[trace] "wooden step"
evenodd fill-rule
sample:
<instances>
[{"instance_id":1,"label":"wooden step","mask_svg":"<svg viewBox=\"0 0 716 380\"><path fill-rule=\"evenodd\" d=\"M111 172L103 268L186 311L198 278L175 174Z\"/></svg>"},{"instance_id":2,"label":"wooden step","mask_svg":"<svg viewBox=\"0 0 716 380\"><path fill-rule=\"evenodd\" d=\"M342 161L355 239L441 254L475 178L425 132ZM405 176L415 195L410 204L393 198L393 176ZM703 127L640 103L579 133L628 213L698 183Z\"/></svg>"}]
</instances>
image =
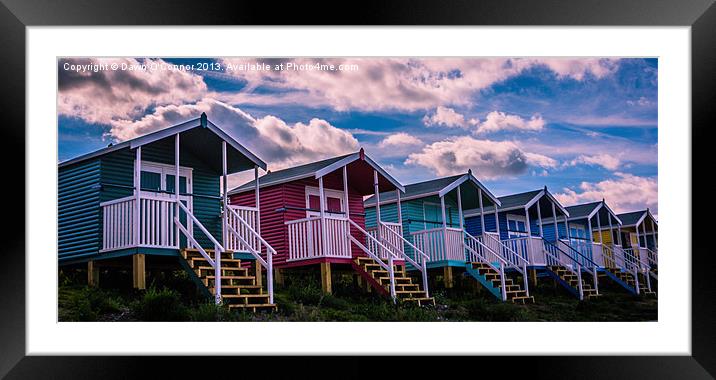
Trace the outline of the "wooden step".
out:
<instances>
[{"instance_id":1,"label":"wooden step","mask_svg":"<svg viewBox=\"0 0 716 380\"><path fill-rule=\"evenodd\" d=\"M408 298L400 299L404 302L414 302L418 304L418 306L421 306L429 304L435 305L435 299L432 297L416 297L412 298Z\"/></svg>"},{"instance_id":2,"label":"wooden step","mask_svg":"<svg viewBox=\"0 0 716 380\"><path fill-rule=\"evenodd\" d=\"M520 297L515 297L509 300L513 303L527 304L528 303L534 303L534 297L532 296L518 296Z\"/></svg>"},{"instance_id":3,"label":"wooden step","mask_svg":"<svg viewBox=\"0 0 716 380\"><path fill-rule=\"evenodd\" d=\"M266 304L228 304L229 309L244 309L249 310L255 313L257 310L261 310L276 311L278 306L275 304L264 303Z\"/></svg>"}]
</instances>

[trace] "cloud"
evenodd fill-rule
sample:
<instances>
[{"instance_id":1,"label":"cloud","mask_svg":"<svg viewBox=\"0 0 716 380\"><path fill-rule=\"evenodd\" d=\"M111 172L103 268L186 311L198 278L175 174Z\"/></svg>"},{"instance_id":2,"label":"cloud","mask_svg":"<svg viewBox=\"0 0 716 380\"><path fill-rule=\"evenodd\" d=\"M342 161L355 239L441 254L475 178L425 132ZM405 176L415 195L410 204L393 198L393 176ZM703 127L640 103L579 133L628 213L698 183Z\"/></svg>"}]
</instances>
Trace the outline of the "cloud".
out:
<instances>
[{"instance_id":1,"label":"cloud","mask_svg":"<svg viewBox=\"0 0 716 380\"><path fill-rule=\"evenodd\" d=\"M385 148L397 148L409 146L423 145L423 143L420 139L416 137L403 132L392 134L382 140L379 144L380 147Z\"/></svg>"},{"instance_id":2,"label":"cloud","mask_svg":"<svg viewBox=\"0 0 716 380\"><path fill-rule=\"evenodd\" d=\"M493 111L488 114L485 121L479 124L477 131L477 134L494 132L504 130L540 131L544 128L545 122L543 118L539 115L533 115L528 121L517 115L510 115L503 112Z\"/></svg>"},{"instance_id":3,"label":"cloud","mask_svg":"<svg viewBox=\"0 0 716 380\"><path fill-rule=\"evenodd\" d=\"M167 65L165 61L158 59L107 58L73 58L58 60L58 114L80 118L90 123L109 124L116 120L140 117L150 108L168 105L194 102L202 98L207 91L207 87L200 76L182 70L121 70L74 71L64 69L70 65L106 65L110 68L113 63L121 67L147 67Z\"/></svg>"},{"instance_id":4,"label":"cloud","mask_svg":"<svg viewBox=\"0 0 716 380\"><path fill-rule=\"evenodd\" d=\"M650 100L645 97L641 96L643 97L640 97L636 100L628 100L626 101L627 105L632 106L646 107L655 106L656 102Z\"/></svg>"},{"instance_id":5,"label":"cloud","mask_svg":"<svg viewBox=\"0 0 716 380\"><path fill-rule=\"evenodd\" d=\"M658 183L656 177L643 177L617 172L614 178L596 182L582 182L576 190L564 187L563 192L554 195L563 205L572 205L605 199L608 204L618 213L634 211L649 208L654 214L658 214Z\"/></svg>"},{"instance_id":6,"label":"cloud","mask_svg":"<svg viewBox=\"0 0 716 380\"><path fill-rule=\"evenodd\" d=\"M304 58L284 59L280 58L264 59L229 58L220 61L224 64L268 63L272 65L291 62L297 65L315 64L344 65L356 65L358 69L349 71L315 70L256 70L230 71L226 73L246 82L246 87L241 94L220 94L223 100L236 103L241 102L264 104L280 102L298 103L312 106L327 105L338 111L356 110L367 111L382 111L391 110L412 111L432 109L441 106L470 104L470 99L473 94L496 83L520 74L526 69L538 66L554 71L558 77L579 80L586 78L587 74L600 78L614 71L619 61L608 59L563 59L519 58L515 59L495 58L477 59L473 58L439 59L393 58L324 58L318 59ZM279 89L282 94L280 98L258 93L245 96L257 88Z\"/></svg>"},{"instance_id":7,"label":"cloud","mask_svg":"<svg viewBox=\"0 0 716 380\"><path fill-rule=\"evenodd\" d=\"M560 77L567 77L576 80L583 80L588 73L597 78L602 78L615 72L618 67L617 61L605 58L581 59L569 59L555 58L553 59L542 59L536 60L536 64L544 65L554 72Z\"/></svg>"},{"instance_id":8,"label":"cloud","mask_svg":"<svg viewBox=\"0 0 716 380\"><path fill-rule=\"evenodd\" d=\"M463 173L471 168L479 178L491 179L506 176L515 176L527 172L530 166L535 166L545 168L553 168L557 166L557 161L544 155L530 152L525 152L514 142L504 141L478 140L467 136L436 142L424 147L421 152L410 154L404 164L420 165L429 169L441 176Z\"/></svg>"},{"instance_id":9,"label":"cloud","mask_svg":"<svg viewBox=\"0 0 716 380\"><path fill-rule=\"evenodd\" d=\"M325 120L314 118L307 123L289 124L276 116L268 115L258 119L238 108L210 98L206 98L194 104L158 107L151 113L138 120L124 120L112 122L110 133L113 138L121 141L164 128L198 116L205 111L212 122L223 128L230 134L269 164L269 168L273 170L356 151L359 149L359 142L350 133L335 127Z\"/></svg>"},{"instance_id":10,"label":"cloud","mask_svg":"<svg viewBox=\"0 0 716 380\"><path fill-rule=\"evenodd\" d=\"M425 126L438 126L466 128L477 124L478 120L474 119L466 120L464 116L453 109L448 107L438 106L434 114L430 115L425 115L422 120Z\"/></svg>"},{"instance_id":11,"label":"cloud","mask_svg":"<svg viewBox=\"0 0 716 380\"><path fill-rule=\"evenodd\" d=\"M575 166L580 164L591 165L596 165L601 166L609 170L617 170L621 164L621 160L616 156L608 154L598 154L596 155L581 155L574 159L566 163L565 162L565 166Z\"/></svg>"}]
</instances>

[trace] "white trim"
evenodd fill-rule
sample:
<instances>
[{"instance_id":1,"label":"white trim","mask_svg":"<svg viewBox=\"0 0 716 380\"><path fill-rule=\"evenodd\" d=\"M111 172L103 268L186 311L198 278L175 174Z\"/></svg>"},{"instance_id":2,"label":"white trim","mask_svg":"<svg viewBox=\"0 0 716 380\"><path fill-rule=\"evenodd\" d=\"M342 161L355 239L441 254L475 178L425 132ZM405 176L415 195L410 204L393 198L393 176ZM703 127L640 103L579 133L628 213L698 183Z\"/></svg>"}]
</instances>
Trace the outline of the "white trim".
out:
<instances>
[{"instance_id":1,"label":"white trim","mask_svg":"<svg viewBox=\"0 0 716 380\"><path fill-rule=\"evenodd\" d=\"M509 235L513 233L520 234L519 237L530 237L530 231L528 226L527 217L522 215L510 214L506 214L507 231L508 238L514 238ZM517 222L521 222L524 223L526 231L517 231L511 230L509 224L510 220Z\"/></svg>"},{"instance_id":2,"label":"white trim","mask_svg":"<svg viewBox=\"0 0 716 380\"><path fill-rule=\"evenodd\" d=\"M323 190L324 196L324 200L327 207L327 199L328 197L340 199L341 212L345 214L347 206L343 203L345 202L344 192L340 190L328 189L324 188ZM306 209L310 209L310 202L309 195L318 196L320 201L320 190L318 187L310 186L305 186L305 201ZM320 216L320 212L306 210L306 217L316 216ZM343 217L344 215L328 212L326 209L325 213L327 216L338 217Z\"/></svg>"},{"instance_id":3,"label":"white trim","mask_svg":"<svg viewBox=\"0 0 716 380\"><path fill-rule=\"evenodd\" d=\"M314 174L315 178L317 179L330 173L359 159L360 159L360 151L347 156L340 160L318 170ZM377 171L397 188L401 191L405 192L404 186L384 170L374 161L364 153L365 162L367 162L373 169Z\"/></svg>"},{"instance_id":4,"label":"white trim","mask_svg":"<svg viewBox=\"0 0 716 380\"><path fill-rule=\"evenodd\" d=\"M471 182L476 186L486 192L488 196L497 206L501 206L501 202L485 187L470 173L465 174L438 192L438 197L444 197L448 193L463 183L469 180Z\"/></svg>"}]
</instances>

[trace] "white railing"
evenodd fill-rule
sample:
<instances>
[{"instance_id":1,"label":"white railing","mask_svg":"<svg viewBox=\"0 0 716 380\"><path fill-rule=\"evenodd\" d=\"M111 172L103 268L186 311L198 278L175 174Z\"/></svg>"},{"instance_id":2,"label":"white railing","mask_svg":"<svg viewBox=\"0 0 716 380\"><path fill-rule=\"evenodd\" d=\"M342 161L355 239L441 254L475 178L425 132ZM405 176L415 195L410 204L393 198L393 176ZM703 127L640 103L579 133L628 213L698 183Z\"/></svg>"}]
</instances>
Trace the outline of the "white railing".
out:
<instances>
[{"instance_id":1,"label":"white railing","mask_svg":"<svg viewBox=\"0 0 716 380\"><path fill-rule=\"evenodd\" d=\"M124 198L102 203L100 205L103 211L103 241L102 250L111 250L131 247L135 245L134 234L135 196Z\"/></svg>"},{"instance_id":2,"label":"white railing","mask_svg":"<svg viewBox=\"0 0 716 380\"><path fill-rule=\"evenodd\" d=\"M135 224L136 198L132 196L101 203L103 215L103 239L102 250L105 251L132 247L137 246L159 248L178 248L176 232L173 221L175 212L175 199L149 195L141 195L139 203L140 212L139 217L138 242L135 236Z\"/></svg>"},{"instance_id":3,"label":"white railing","mask_svg":"<svg viewBox=\"0 0 716 380\"><path fill-rule=\"evenodd\" d=\"M639 254L632 248L623 248L617 245L616 244L613 248L615 267L633 275L635 283L635 291L637 295L640 294L638 272L639 274L639 268L637 256Z\"/></svg>"},{"instance_id":4,"label":"white railing","mask_svg":"<svg viewBox=\"0 0 716 380\"><path fill-rule=\"evenodd\" d=\"M535 236L529 237L526 236L502 240L502 242L508 249L522 257L524 259L528 261L529 265L546 265L547 259L544 253L542 238Z\"/></svg>"},{"instance_id":5,"label":"white railing","mask_svg":"<svg viewBox=\"0 0 716 380\"><path fill-rule=\"evenodd\" d=\"M583 270L592 275L593 279L594 288L598 295L598 278L597 265L593 262L584 256L580 256L581 254L569 245L559 240L557 244L544 240L543 247L548 266L557 266L565 269L577 277L577 289L580 301L584 299L582 276Z\"/></svg>"},{"instance_id":6,"label":"white railing","mask_svg":"<svg viewBox=\"0 0 716 380\"><path fill-rule=\"evenodd\" d=\"M394 274L394 258L392 254L388 256L387 263L382 259L370 250L360 241L354 237L349 232L348 236L351 242L352 242L362 250L371 258L379 264L382 268L388 272L390 285L390 294L394 302L396 302L395 275ZM371 235L360 226L352 220L347 219L348 225L355 228L361 234L378 246L378 248L387 251L391 250Z\"/></svg>"},{"instance_id":7,"label":"white railing","mask_svg":"<svg viewBox=\"0 0 716 380\"><path fill-rule=\"evenodd\" d=\"M227 233L225 239L225 249L233 251L258 251L261 247L261 243L258 234L254 234L257 224L257 219L258 213L256 207L246 207L229 205L226 222L236 233Z\"/></svg>"},{"instance_id":8,"label":"white railing","mask_svg":"<svg viewBox=\"0 0 716 380\"><path fill-rule=\"evenodd\" d=\"M511 265L501 257L502 256L493 250L481 241L469 234L465 233L464 236L464 248L466 252L466 260L469 262L478 262L485 263L499 274L501 287L501 297L503 301L507 301L507 294L505 282L506 278L505 268ZM526 293L529 297L528 283L525 266L525 269L523 275Z\"/></svg>"},{"instance_id":9,"label":"white railing","mask_svg":"<svg viewBox=\"0 0 716 380\"><path fill-rule=\"evenodd\" d=\"M499 235L488 232L478 236L473 236L465 232L465 248L467 252L467 258L468 262L474 261L475 259L492 260L486 263L496 270L499 263L500 269L504 272L505 268L512 268L522 275L523 285L528 296L530 295L529 284L529 280L527 274L527 266L528 262L500 241Z\"/></svg>"},{"instance_id":10,"label":"white railing","mask_svg":"<svg viewBox=\"0 0 716 380\"><path fill-rule=\"evenodd\" d=\"M351 258L350 237L350 231L349 220L343 217L325 216L324 219L326 231L322 234L322 222L320 217L310 217L286 222L288 229L289 261L302 260L323 257ZM325 247L322 240L325 239Z\"/></svg>"},{"instance_id":11,"label":"white railing","mask_svg":"<svg viewBox=\"0 0 716 380\"><path fill-rule=\"evenodd\" d=\"M184 211L187 217L187 226L183 225L178 215L174 217L174 222L180 232L184 234L190 244L192 244L215 270L214 284L215 294L215 301L218 305L222 302L221 293L222 284L221 279L221 255L225 250L223 246L218 242L182 202L178 202L179 207ZM190 226L195 226L209 239L214 246L214 258L213 261L207 252L196 240L191 232Z\"/></svg>"},{"instance_id":12,"label":"white railing","mask_svg":"<svg viewBox=\"0 0 716 380\"><path fill-rule=\"evenodd\" d=\"M239 228L238 231L232 223L227 223L226 228L227 233L234 239L238 240L238 245L241 249L249 251L254 257L267 271L267 288L269 295L269 303L273 303L274 298L273 285L273 265L272 263L273 257L276 253L275 249L262 238L249 221L245 220L240 213L242 210L238 210L234 207L228 207L228 212L227 219L237 223ZM256 217L257 213L243 213L250 217ZM266 260L262 256L262 250L266 251ZM258 245L251 244L256 241Z\"/></svg>"},{"instance_id":13,"label":"white railing","mask_svg":"<svg viewBox=\"0 0 716 380\"><path fill-rule=\"evenodd\" d=\"M428 278L426 264L429 258L429 256L412 243L403 237L402 232L402 226L394 223L388 223L382 222L384 228L381 232L386 234L381 236L382 242L394 251L390 252L397 252L396 258L405 260L415 268L421 271L423 284L423 289L425 293L425 297L429 297L428 282ZM411 247L414 253L414 259L405 253L404 247L406 244ZM371 244L375 239L368 239ZM396 241L400 248L394 246ZM397 225L401 228L396 228Z\"/></svg>"},{"instance_id":14,"label":"white railing","mask_svg":"<svg viewBox=\"0 0 716 380\"><path fill-rule=\"evenodd\" d=\"M430 229L414 232L411 234L418 249L425 253L429 256L428 261L434 261L451 260L464 262L465 258L463 238L463 230L461 229L448 227L447 229L439 228Z\"/></svg>"},{"instance_id":15,"label":"white railing","mask_svg":"<svg viewBox=\"0 0 716 380\"><path fill-rule=\"evenodd\" d=\"M369 238L366 242L367 248L378 255L383 259L387 259L388 252L382 251L374 241L380 241L390 249L390 253L393 254L395 259L402 257L405 253L402 233L402 225L397 223L381 222L380 223L380 235L377 226L366 230L375 240Z\"/></svg>"},{"instance_id":16,"label":"white railing","mask_svg":"<svg viewBox=\"0 0 716 380\"><path fill-rule=\"evenodd\" d=\"M650 266L654 267L658 266L658 253L655 251L645 247L640 247L640 256L644 257L647 261Z\"/></svg>"}]
</instances>

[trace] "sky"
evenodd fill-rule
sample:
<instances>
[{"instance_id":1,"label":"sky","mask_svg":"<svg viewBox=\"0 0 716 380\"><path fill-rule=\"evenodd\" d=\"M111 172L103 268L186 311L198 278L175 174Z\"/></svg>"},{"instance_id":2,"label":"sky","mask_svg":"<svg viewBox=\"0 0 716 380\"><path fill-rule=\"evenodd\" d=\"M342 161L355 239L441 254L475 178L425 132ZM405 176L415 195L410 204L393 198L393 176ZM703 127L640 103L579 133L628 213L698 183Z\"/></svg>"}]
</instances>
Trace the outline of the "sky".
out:
<instances>
[{"instance_id":1,"label":"sky","mask_svg":"<svg viewBox=\"0 0 716 380\"><path fill-rule=\"evenodd\" d=\"M404 185L471 170L494 194L500 196L547 187L565 206L604 199L618 213L648 208L658 216L657 189L657 94L658 60L637 58L519 58L84 58L58 59L58 156L59 162L199 116L202 112L267 163L271 171L356 151L361 148ZM251 172L231 176L229 186L237 186L250 179Z\"/></svg>"}]
</instances>

